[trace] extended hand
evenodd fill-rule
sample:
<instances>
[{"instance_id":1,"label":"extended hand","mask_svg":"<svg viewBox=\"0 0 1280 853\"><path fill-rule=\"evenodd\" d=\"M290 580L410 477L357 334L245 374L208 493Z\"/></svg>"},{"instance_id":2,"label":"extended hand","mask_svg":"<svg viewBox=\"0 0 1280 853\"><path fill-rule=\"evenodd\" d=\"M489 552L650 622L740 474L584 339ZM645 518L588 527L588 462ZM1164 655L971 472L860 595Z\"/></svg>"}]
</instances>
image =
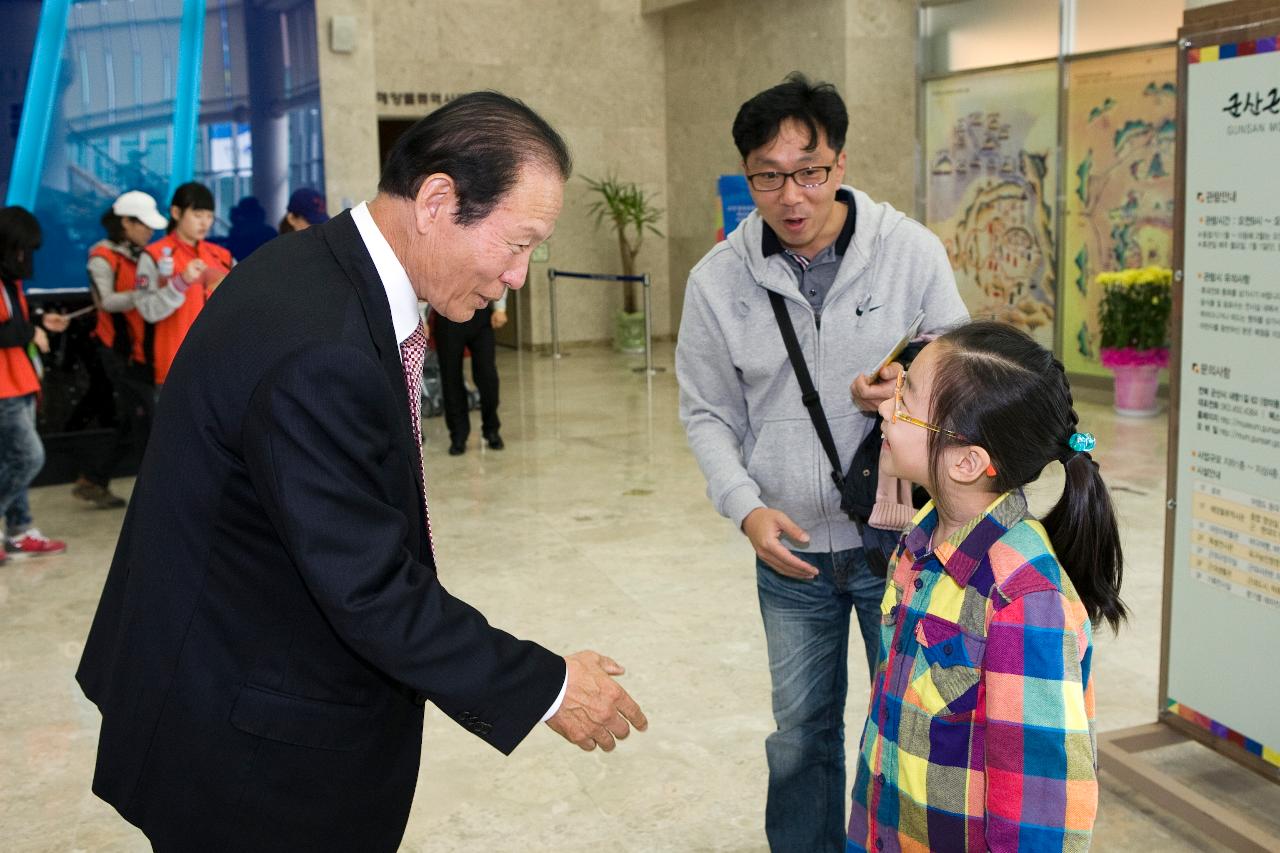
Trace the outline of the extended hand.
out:
<instances>
[{"instance_id":1,"label":"extended hand","mask_svg":"<svg viewBox=\"0 0 1280 853\"><path fill-rule=\"evenodd\" d=\"M627 738L631 725L643 732L647 727L647 719L635 701L612 677L624 674L624 668L611 659L592 651L586 650L565 657L567 668L567 685L564 699L558 711L546 722L552 729L584 750L591 751L598 745L605 751L611 751L619 740Z\"/></svg>"},{"instance_id":2,"label":"extended hand","mask_svg":"<svg viewBox=\"0 0 1280 853\"><path fill-rule=\"evenodd\" d=\"M748 514L742 524L742 528L760 559L781 575L802 580L811 580L819 574L814 567L795 556L780 540L783 535L801 544L807 544L809 540L808 534L782 511L761 507Z\"/></svg>"},{"instance_id":3,"label":"extended hand","mask_svg":"<svg viewBox=\"0 0 1280 853\"><path fill-rule=\"evenodd\" d=\"M892 397L898 375L903 372L902 364L893 362L881 369L877 381L872 382L863 374L859 373L851 385L851 396L853 401L861 410L875 414L880 403Z\"/></svg>"},{"instance_id":4,"label":"extended hand","mask_svg":"<svg viewBox=\"0 0 1280 853\"><path fill-rule=\"evenodd\" d=\"M34 329L33 341L40 352L47 354L50 350L47 334L43 328L37 326Z\"/></svg>"},{"instance_id":5,"label":"extended hand","mask_svg":"<svg viewBox=\"0 0 1280 853\"><path fill-rule=\"evenodd\" d=\"M499 329L506 325L508 321L507 312L498 310L495 309L492 313L491 318L491 326L495 329Z\"/></svg>"},{"instance_id":6,"label":"extended hand","mask_svg":"<svg viewBox=\"0 0 1280 853\"><path fill-rule=\"evenodd\" d=\"M182 273L183 279L189 284L193 284L197 282L204 273L207 268L207 264L199 258L195 258L190 261L184 269Z\"/></svg>"}]
</instances>

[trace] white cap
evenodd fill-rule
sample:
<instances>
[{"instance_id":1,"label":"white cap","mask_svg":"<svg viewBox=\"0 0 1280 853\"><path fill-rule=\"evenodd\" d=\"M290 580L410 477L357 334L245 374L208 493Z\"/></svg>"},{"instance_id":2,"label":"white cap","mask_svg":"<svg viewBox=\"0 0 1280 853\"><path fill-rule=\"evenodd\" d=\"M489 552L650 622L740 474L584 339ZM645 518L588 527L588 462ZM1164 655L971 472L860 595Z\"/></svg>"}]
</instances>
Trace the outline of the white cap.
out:
<instances>
[{"instance_id":1,"label":"white cap","mask_svg":"<svg viewBox=\"0 0 1280 853\"><path fill-rule=\"evenodd\" d=\"M135 190L123 193L112 203L112 212L119 216L136 218L149 228L158 229L167 227L169 221L159 213L156 202L153 197L144 192Z\"/></svg>"}]
</instances>

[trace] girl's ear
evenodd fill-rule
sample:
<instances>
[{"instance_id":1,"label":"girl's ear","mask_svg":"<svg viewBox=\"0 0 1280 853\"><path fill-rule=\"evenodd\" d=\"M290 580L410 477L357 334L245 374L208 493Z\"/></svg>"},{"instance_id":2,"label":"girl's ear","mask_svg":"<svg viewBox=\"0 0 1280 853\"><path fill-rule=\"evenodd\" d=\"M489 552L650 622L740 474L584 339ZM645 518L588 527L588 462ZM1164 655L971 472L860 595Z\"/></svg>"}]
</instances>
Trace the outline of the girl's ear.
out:
<instances>
[{"instance_id":1,"label":"girl's ear","mask_svg":"<svg viewBox=\"0 0 1280 853\"><path fill-rule=\"evenodd\" d=\"M994 469L989 453L982 447L975 445L969 445L953 448L947 451L947 470L950 479L958 484L965 485L981 484L985 480L994 476Z\"/></svg>"}]
</instances>

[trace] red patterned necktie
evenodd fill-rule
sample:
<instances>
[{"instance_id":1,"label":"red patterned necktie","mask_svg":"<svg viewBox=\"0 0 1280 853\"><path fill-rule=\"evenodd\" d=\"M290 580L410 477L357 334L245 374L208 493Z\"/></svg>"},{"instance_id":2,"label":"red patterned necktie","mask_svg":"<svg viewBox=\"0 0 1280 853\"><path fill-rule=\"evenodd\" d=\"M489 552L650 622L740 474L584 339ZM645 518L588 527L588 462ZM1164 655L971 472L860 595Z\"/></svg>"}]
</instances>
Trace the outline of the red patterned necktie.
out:
<instances>
[{"instance_id":1,"label":"red patterned necktie","mask_svg":"<svg viewBox=\"0 0 1280 853\"><path fill-rule=\"evenodd\" d=\"M422 455L421 412L421 399L420 390L423 366L427 345L427 339L423 325L419 323L413 333L400 344L400 349L411 416L412 430L415 442L423 491L424 509L427 522L428 543L434 560L434 538L431 531L430 516L426 498L425 474Z\"/></svg>"}]
</instances>

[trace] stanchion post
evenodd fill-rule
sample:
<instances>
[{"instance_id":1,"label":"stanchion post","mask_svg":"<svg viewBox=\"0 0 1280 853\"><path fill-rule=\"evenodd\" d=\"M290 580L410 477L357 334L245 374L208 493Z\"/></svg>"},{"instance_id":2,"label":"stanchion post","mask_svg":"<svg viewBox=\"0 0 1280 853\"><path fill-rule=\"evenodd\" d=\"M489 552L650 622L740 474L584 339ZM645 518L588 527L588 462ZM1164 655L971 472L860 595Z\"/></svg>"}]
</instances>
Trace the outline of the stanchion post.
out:
<instances>
[{"instance_id":1,"label":"stanchion post","mask_svg":"<svg viewBox=\"0 0 1280 853\"><path fill-rule=\"evenodd\" d=\"M633 372L637 373L644 372L646 376L652 376L664 370L653 366L652 341L652 316L651 283L650 275L646 273L642 277L644 304L645 349L645 366L641 368L633 368Z\"/></svg>"},{"instance_id":2,"label":"stanchion post","mask_svg":"<svg viewBox=\"0 0 1280 853\"><path fill-rule=\"evenodd\" d=\"M651 376L654 372L652 358L652 312L651 299L650 276L646 273L643 277L643 298L645 316L644 320L645 328L645 364L646 374Z\"/></svg>"},{"instance_id":3,"label":"stanchion post","mask_svg":"<svg viewBox=\"0 0 1280 853\"><path fill-rule=\"evenodd\" d=\"M548 269L550 301L551 329L553 347L552 356L555 360L561 358L558 330L557 303L556 294L556 271L553 267Z\"/></svg>"}]
</instances>

